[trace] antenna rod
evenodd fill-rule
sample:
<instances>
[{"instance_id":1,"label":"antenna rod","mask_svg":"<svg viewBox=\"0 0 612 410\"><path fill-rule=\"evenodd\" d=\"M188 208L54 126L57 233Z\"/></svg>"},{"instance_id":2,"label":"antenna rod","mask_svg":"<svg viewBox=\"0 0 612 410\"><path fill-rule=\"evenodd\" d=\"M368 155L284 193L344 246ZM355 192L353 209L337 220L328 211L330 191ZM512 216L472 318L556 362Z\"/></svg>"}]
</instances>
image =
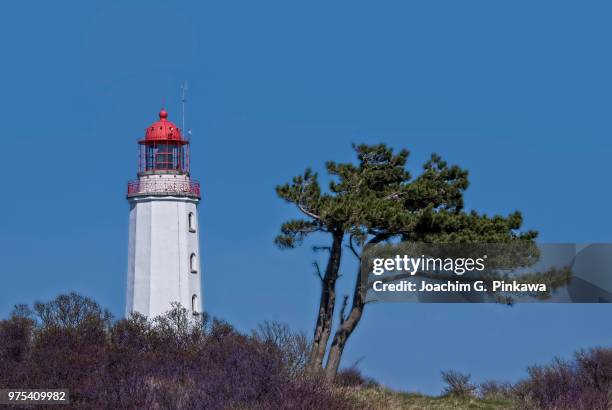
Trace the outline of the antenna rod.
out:
<instances>
[{"instance_id":1,"label":"antenna rod","mask_svg":"<svg viewBox=\"0 0 612 410\"><path fill-rule=\"evenodd\" d=\"M181 95L182 115L182 132L185 136L186 129L185 128L185 110L186 96L186 92L188 88L188 84L186 79L181 87L182 95Z\"/></svg>"}]
</instances>

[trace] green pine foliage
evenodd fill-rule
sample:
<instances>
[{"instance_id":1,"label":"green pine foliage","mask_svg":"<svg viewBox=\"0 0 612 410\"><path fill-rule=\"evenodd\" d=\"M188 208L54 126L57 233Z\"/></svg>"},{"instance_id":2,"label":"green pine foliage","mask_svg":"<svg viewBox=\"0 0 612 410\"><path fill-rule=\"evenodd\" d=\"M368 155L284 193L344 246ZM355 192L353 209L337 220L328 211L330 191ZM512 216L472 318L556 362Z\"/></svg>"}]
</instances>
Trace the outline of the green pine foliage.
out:
<instances>
[{"instance_id":1,"label":"green pine foliage","mask_svg":"<svg viewBox=\"0 0 612 410\"><path fill-rule=\"evenodd\" d=\"M360 245L374 238L376 242L394 237L400 237L404 240L438 243L465 243L476 242L497 243L515 240L533 240L538 234L534 231L519 232L523 221L519 211L506 216L489 216L472 211L465 212L463 195L468 186L468 171L456 165L451 166L439 156L435 154L424 164L422 173L413 179L406 167L409 154L406 149L396 153L384 144L366 145L353 145L359 163L337 163L332 161L326 162L326 171L335 178L329 185L328 190L322 190L318 180L318 175L309 169L286 184L276 187L277 194L286 201L295 205L304 217L285 222L275 242L282 248L289 248L299 245L311 232L343 232L349 235Z\"/></svg>"}]
</instances>

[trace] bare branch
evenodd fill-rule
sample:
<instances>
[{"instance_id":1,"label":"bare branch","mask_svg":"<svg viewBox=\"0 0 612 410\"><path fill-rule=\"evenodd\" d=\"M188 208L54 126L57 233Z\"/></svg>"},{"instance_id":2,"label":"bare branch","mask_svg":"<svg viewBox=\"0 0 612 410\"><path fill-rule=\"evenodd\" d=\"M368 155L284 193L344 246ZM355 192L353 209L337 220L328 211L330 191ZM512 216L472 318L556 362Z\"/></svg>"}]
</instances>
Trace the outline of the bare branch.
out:
<instances>
[{"instance_id":1,"label":"bare branch","mask_svg":"<svg viewBox=\"0 0 612 410\"><path fill-rule=\"evenodd\" d=\"M359 254L355 248L353 242L354 234L351 234L349 238L348 245L347 245L354 255L358 260L361 260L361 258Z\"/></svg>"},{"instance_id":2,"label":"bare branch","mask_svg":"<svg viewBox=\"0 0 612 410\"><path fill-rule=\"evenodd\" d=\"M374 236L373 238L368 241L368 244L376 244L384 241L402 233L403 232L397 231L399 232L378 232L371 230L368 233Z\"/></svg>"},{"instance_id":3,"label":"bare branch","mask_svg":"<svg viewBox=\"0 0 612 410\"><path fill-rule=\"evenodd\" d=\"M295 229L295 232L304 233L310 233L320 231L321 229L317 227L309 227L311 228L307 228Z\"/></svg>"},{"instance_id":4,"label":"bare branch","mask_svg":"<svg viewBox=\"0 0 612 410\"><path fill-rule=\"evenodd\" d=\"M395 192L383 198L385 200L394 200L398 199L407 194L407 192Z\"/></svg>"},{"instance_id":5,"label":"bare branch","mask_svg":"<svg viewBox=\"0 0 612 410\"><path fill-rule=\"evenodd\" d=\"M348 295L345 295L343 299L343 303L340 312L340 327L344 323L346 319L345 312L348 302Z\"/></svg>"},{"instance_id":6,"label":"bare branch","mask_svg":"<svg viewBox=\"0 0 612 410\"><path fill-rule=\"evenodd\" d=\"M323 276L322 276L318 262L314 261L316 262L313 262L313 266L314 266L316 271L316 275L318 276L322 283L323 281Z\"/></svg>"},{"instance_id":7,"label":"bare branch","mask_svg":"<svg viewBox=\"0 0 612 410\"><path fill-rule=\"evenodd\" d=\"M298 203L296 204L299 210L306 215L318 221L320 220L320 216L317 215L307 210L302 204Z\"/></svg>"}]
</instances>

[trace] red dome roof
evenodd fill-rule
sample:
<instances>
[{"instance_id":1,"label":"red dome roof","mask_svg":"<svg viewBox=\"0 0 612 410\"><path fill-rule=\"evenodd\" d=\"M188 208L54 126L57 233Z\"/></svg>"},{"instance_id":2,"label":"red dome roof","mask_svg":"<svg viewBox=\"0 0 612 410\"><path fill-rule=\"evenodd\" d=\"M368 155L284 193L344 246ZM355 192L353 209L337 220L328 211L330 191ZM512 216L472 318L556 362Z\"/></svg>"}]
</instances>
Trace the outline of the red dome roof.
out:
<instances>
[{"instance_id":1,"label":"red dome roof","mask_svg":"<svg viewBox=\"0 0 612 410\"><path fill-rule=\"evenodd\" d=\"M163 108L159 113L160 120L150 125L145 131L145 141L172 140L182 140L181 131L176 125L171 122L167 120L168 114Z\"/></svg>"}]
</instances>

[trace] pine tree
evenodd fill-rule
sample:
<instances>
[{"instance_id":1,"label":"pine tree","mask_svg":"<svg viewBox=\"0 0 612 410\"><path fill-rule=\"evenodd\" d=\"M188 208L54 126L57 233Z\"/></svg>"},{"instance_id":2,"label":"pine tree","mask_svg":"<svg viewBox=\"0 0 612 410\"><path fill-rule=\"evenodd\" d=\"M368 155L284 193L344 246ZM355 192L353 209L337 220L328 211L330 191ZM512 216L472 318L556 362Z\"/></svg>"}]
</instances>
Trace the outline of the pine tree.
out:
<instances>
[{"instance_id":1,"label":"pine tree","mask_svg":"<svg viewBox=\"0 0 612 410\"><path fill-rule=\"evenodd\" d=\"M327 162L326 169L333 179L326 191L321 190L317 174L308 169L289 183L275 187L279 197L296 206L302 217L283 223L275 242L281 248L292 248L301 244L312 232L322 232L329 235L331 242L325 271L317 270L321 283L319 307L309 360L310 371L321 371L329 340L332 334L332 325L336 302L336 287L344 245L359 259L365 246L396 239L415 242L438 243L504 243L512 241L533 241L538 234L534 231L520 232L522 217L518 211L505 217L497 215L492 217L472 211L464 211L463 193L468 186L468 172L456 165L450 166L436 153L425 163L421 174L413 179L406 168L409 152L405 149L396 153L384 144L374 145L353 145L358 160L358 164ZM354 291L348 312L348 297L344 299L340 314L340 322L334 334L325 368L326 377L331 380L337 373L344 347L363 315L367 285L357 270Z\"/></svg>"}]
</instances>

